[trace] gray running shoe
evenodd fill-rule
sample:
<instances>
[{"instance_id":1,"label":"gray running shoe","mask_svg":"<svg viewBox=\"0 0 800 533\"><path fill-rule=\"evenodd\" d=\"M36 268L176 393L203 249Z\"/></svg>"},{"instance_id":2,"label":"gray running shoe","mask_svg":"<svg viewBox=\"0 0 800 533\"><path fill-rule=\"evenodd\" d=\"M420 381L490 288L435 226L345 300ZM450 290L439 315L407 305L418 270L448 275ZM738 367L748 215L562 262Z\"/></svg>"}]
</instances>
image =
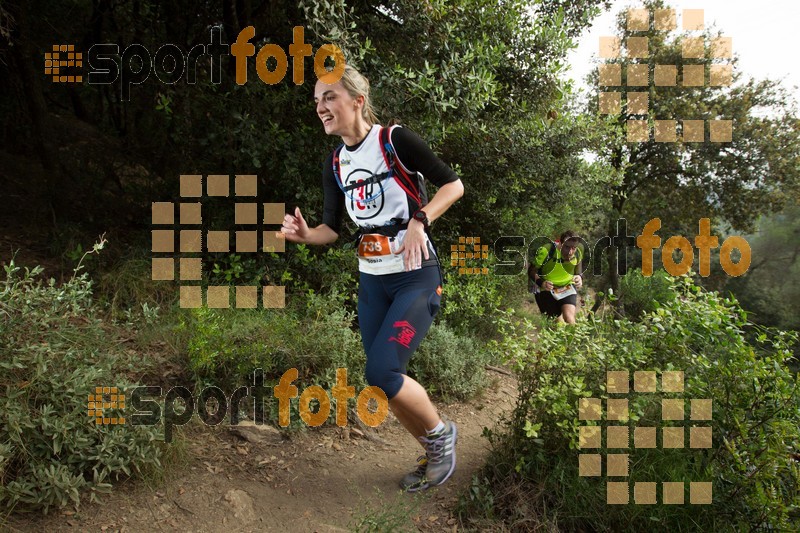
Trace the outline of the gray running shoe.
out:
<instances>
[{"instance_id":1,"label":"gray running shoe","mask_svg":"<svg viewBox=\"0 0 800 533\"><path fill-rule=\"evenodd\" d=\"M445 482L452 474L456 465L456 456L455 449L457 437L457 431L456 426L452 421L447 421L445 425L445 430L439 435L434 435L430 437L420 437L419 440L424 444L428 461L425 476L427 483L431 486L438 486Z\"/></svg>"},{"instance_id":2,"label":"gray running shoe","mask_svg":"<svg viewBox=\"0 0 800 533\"><path fill-rule=\"evenodd\" d=\"M425 476L428 464L428 460L426 455L422 455L417 458L417 466L415 470L404 476L400 482L400 485L403 490L407 492L414 492L428 488L429 484Z\"/></svg>"}]
</instances>

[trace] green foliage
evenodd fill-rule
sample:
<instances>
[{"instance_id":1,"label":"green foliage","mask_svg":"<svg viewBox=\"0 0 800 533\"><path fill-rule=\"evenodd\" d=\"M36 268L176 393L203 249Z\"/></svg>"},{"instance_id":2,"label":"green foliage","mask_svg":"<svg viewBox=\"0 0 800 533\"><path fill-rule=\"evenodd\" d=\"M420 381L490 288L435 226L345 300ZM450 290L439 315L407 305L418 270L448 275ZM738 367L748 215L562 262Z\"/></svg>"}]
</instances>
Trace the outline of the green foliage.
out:
<instances>
[{"instance_id":1,"label":"green foliage","mask_svg":"<svg viewBox=\"0 0 800 533\"><path fill-rule=\"evenodd\" d=\"M296 367L299 371L298 388L316 384L328 390L336 384L336 368L347 368L349 385L355 386L357 392L366 386L364 375L365 357L359 334L353 327L355 316L347 307L344 294L338 292L318 293L311 291L305 295L297 295L286 309L234 310L195 309L182 318L181 328L188 337L189 366L197 378L198 387L209 384L233 388L251 383L253 370L263 368L266 386L274 386L286 370ZM428 388L429 393L448 399L463 399L473 395L485 385L486 376L484 368L489 356L483 344L468 335L458 335L445 323L433 326L411 361L409 371ZM272 416L277 419L277 404L272 404ZM292 419L299 428L300 421L294 410Z\"/></svg>"},{"instance_id":2,"label":"green foliage","mask_svg":"<svg viewBox=\"0 0 800 533\"><path fill-rule=\"evenodd\" d=\"M494 497L489 479L485 477L479 479L478 475L473 475L469 489L466 494L460 498L455 511L461 516L467 515L471 515L474 522L476 517L486 520L494 520L495 506L494 501Z\"/></svg>"},{"instance_id":3,"label":"green foliage","mask_svg":"<svg viewBox=\"0 0 800 533\"><path fill-rule=\"evenodd\" d=\"M498 336L496 321L501 315L501 310L510 306L525 294L524 276L499 276L494 274L494 258L490 255L490 260L483 260L479 265L489 267L489 275L458 274L458 267L452 267L448 264L442 266L446 276L444 288L442 309L439 316L458 334L485 340Z\"/></svg>"},{"instance_id":4,"label":"green foliage","mask_svg":"<svg viewBox=\"0 0 800 533\"><path fill-rule=\"evenodd\" d=\"M348 530L357 533L409 532L415 532L419 530L410 518L419 511L421 501L419 492L412 496L403 494L393 502L388 500L388 497L378 490L378 498L372 492L367 499L362 496L359 508L354 512L353 517L348 525Z\"/></svg>"},{"instance_id":5,"label":"green foliage","mask_svg":"<svg viewBox=\"0 0 800 533\"><path fill-rule=\"evenodd\" d=\"M317 372L338 365L353 370L363 367L363 350L357 335L352 329L354 315L344 308L342 296L336 292L324 295L314 294L308 296L303 304L296 304L283 309L234 310L196 309L186 316L183 325L191 331L189 343L190 368L202 379L213 376L226 384L232 380L246 378L254 368L263 368L266 374L281 375L288 368L296 367L301 370L301 375L313 375Z\"/></svg>"},{"instance_id":6,"label":"green foliage","mask_svg":"<svg viewBox=\"0 0 800 533\"><path fill-rule=\"evenodd\" d=\"M464 334L491 336L495 331L492 325L491 318L497 307L502 303L499 282L500 278L496 276L457 275L457 269L443 266L447 273L446 283L444 287L443 302L440 315L455 331Z\"/></svg>"},{"instance_id":7,"label":"green foliage","mask_svg":"<svg viewBox=\"0 0 800 533\"><path fill-rule=\"evenodd\" d=\"M751 320L762 325L778 327L782 329L800 330L800 261L797 260L800 254L800 205L793 205L782 212L762 219L757 234L747 236L747 240L751 247L752 263L747 273L742 278L729 278L726 288L734 293L745 309L749 311Z\"/></svg>"},{"instance_id":8,"label":"green foliage","mask_svg":"<svg viewBox=\"0 0 800 533\"><path fill-rule=\"evenodd\" d=\"M336 291L350 306L354 304L357 291L357 275L358 269L356 252L346 244L342 248L334 247L326 248L308 247L304 245L297 245L283 258L281 278L282 282L292 287L298 292L321 291L327 292Z\"/></svg>"},{"instance_id":9,"label":"green foliage","mask_svg":"<svg viewBox=\"0 0 800 533\"><path fill-rule=\"evenodd\" d=\"M132 309L142 310L142 316L147 315L148 311L170 308L177 300L178 289L173 283L165 282L153 282L152 277L152 262L150 258L138 257L132 257L121 260L106 270L100 277L95 295L101 303L106 305L112 319L119 320L125 320L131 317Z\"/></svg>"},{"instance_id":10,"label":"green foliage","mask_svg":"<svg viewBox=\"0 0 800 533\"><path fill-rule=\"evenodd\" d=\"M459 336L443 323L432 327L418 350L409 362L409 371L426 389L429 394L439 396L446 400L462 400L470 398L486 385L485 365L492 362L485 346L470 336Z\"/></svg>"},{"instance_id":11,"label":"green foliage","mask_svg":"<svg viewBox=\"0 0 800 533\"><path fill-rule=\"evenodd\" d=\"M357 260L355 252L346 245L342 248L324 247L312 247L302 244L289 244L285 253L245 254L210 254L208 262L211 268L204 275L210 285L277 285L286 287L287 299L300 298L322 291L340 293L348 308L355 311L355 295L357 291L356 276L352 273L357 272Z\"/></svg>"},{"instance_id":12,"label":"green foliage","mask_svg":"<svg viewBox=\"0 0 800 533\"><path fill-rule=\"evenodd\" d=\"M5 267L5 280L0 283L0 411L0 507L47 511L51 508L77 504L88 494L91 501L111 488L110 481L161 466L162 447L157 440L161 438L156 428L124 426L98 426L87 415L87 397L99 386L116 386L124 390L134 384L125 375L141 371L139 358L132 359L121 353L97 317L92 298L92 287L85 273L58 286L52 278L47 283L37 278L42 268L21 270L13 261Z\"/></svg>"},{"instance_id":13,"label":"green foliage","mask_svg":"<svg viewBox=\"0 0 800 533\"><path fill-rule=\"evenodd\" d=\"M273 387L289 368L298 368L299 376L296 385L302 391L304 387L315 384L329 391L336 383L336 369L347 368L348 385L356 387L357 393L366 386L364 378L365 358L359 335L352 328L354 314L345 308L343 296L335 291L327 294L311 294L304 298L295 298L296 303L284 309L233 310L195 309L183 318L181 327L187 331L189 367L196 374L198 387L212 384L229 390L252 383L254 369L262 368L266 387ZM297 413L297 399L293 399L291 421L296 428L303 424ZM277 402L270 402L269 419L277 421ZM331 418L335 418L335 410L331 410Z\"/></svg>"},{"instance_id":14,"label":"green foliage","mask_svg":"<svg viewBox=\"0 0 800 533\"><path fill-rule=\"evenodd\" d=\"M480 236L486 242L493 242L500 236L522 235L527 238L557 235L567 226L576 228L596 226L607 207L607 190L618 183L619 175L601 161L590 164L583 159L584 151L599 149L598 142L609 135L607 126L592 118L573 114L569 108L572 96L566 93L561 100L552 102L552 118L494 116L479 124L463 124L455 129L442 148L444 160L458 164L465 187L465 196L448 211L446 218L459 221L461 234ZM491 168L491 177L485 174ZM451 240L458 235L448 236Z\"/></svg>"},{"instance_id":15,"label":"green foliage","mask_svg":"<svg viewBox=\"0 0 800 533\"><path fill-rule=\"evenodd\" d=\"M705 142L684 142L682 130L677 130L677 142L656 142L653 136L645 143L627 143L625 137L618 134L608 140L598 154L625 175L623 181L614 191L611 221L624 216L633 227L640 227L649 219L659 215L665 227L677 227L684 235L695 228L699 218L724 219L737 230L749 230L760 215L780 208L800 195L800 141L796 103L789 92L776 81L751 79L734 67L732 85L728 87L706 85L688 89L680 82L671 87L653 85L645 89L649 97L649 117L706 120L733 120L732 142L710 142L709 125L705 127ZM677 65L680 73L683 64L703 64L707 70L714 60L712 47L708 45L701 61L694 59L687 61L682 54L682 44L689 34L656 30L653 26L645 32L627 30L626 10L618 14L617 34L625 44L632 35L648 38L648 57L639 60L623 52L619 58L608 62L620 65L623 73L628 73L632 64L646 65L651 73L656 65ZM622 133L629 115L624 109L622 113L609 116L608 120ZM646 0L643 5L650 11L669 7L669 3L661 0ZM600 84L596 70L590 77L596 95L609 89ZM702 37L708 42L723 33L709 26ZM598 98L592 98L589 112L598 113Z\"/></svg>"},{"instance_id":16,"label":"green foliage","mask_svg":"<svg viewBox=\"0 0 800 533\"><path fill-rule=\"evenodd\" d=\"M672 288L672 282L670 276L663 270L655 270L652 276L644 277L640 269L628 270L626 275L620 277L620 288L619 301L624 307L625 315L633 320L639 319L646 313L652 312L664 304L674 299L676 295Z\"/></svg>"},{"instance_id":17,"label":"green foliage","mask_svg":"<svg viewBox=\"0 0 800 533\"><path fill-rule=\"evenodd\" d=\"M243 265L242 256L239 254L230 254L225 256L220 262L215 262L211 272L214 276L212 282L218 281L229 284L234 284L240 282L245 269ZM254 263L253 259L249 258L245 260Z\"/></svg>"},{"instance_id":18,"label":"green foliage","mask_svg":"<svg viewBox=\"0 0 800 533\"><path fill-rule=\"evenodd\" d=\"M452 126L461 122L474 122L493 112L509 113L510 109L545 105L558 94L557 84L558 61L571 43L567 32L585 26L602 1L574 1L568 13L542 5L521 1L463 0L419 3L412 0L396 0L384 5L384 9L363 11L357 4L352 4L353 15L347 20L340 14L333 19L335 24L341 20L339 30L348 36L347 43L358 43L362 46L348 47L349 57L357 57L355 64L375 75L371 79L376 87L380 111L389 111L384 121L403 110L405 120L416 124L426 136L442 136ZM304 5L322 5L341 4L333 0L304 1ZM370 52L362 58L355 48L366 48L362 43L369 43ZM322 25L318 19L311 24ZM325 34L331 33L327 24Z\"/></svg>"},{"instance_id":19,"label":"green foliage","mask_svg":"<svg viewBox=\"0 0 800 533\"><path fill-rule=\"evenodd\" d=\"M492 436L496 449L488 469L496 510L512 526L540 517L551 517L559 528L570 530L637 531L656 523L671 530L787 530L797 523L800 469L791 454L800 449L800 392L797 379L785 365L797 336L778 331L763 331L753 344L747 341L745 312L732 300L723 299L694 285L689 278L681 278L670 288L679 295L641 317L640 322L590 316L571 327L553 327L541 330L534 346L525 340L526 324L509 324L501 350L520 374L520 394L506 434ZM677 426L709 425L713 430L712 449L630 449L630 481L711 481L713 485L713 506L630 505L613 507L606 504L604 478L578 476L578 427L592 423L578 420L578 400L585 397L602 398L604 409L606 372L612 370L685 371L685 398L713 399L713 420L706 423L670 422ZM661 399L676 394L631 392L628 396L631 426L661 426Z\"/></svg>"}]
</instances>

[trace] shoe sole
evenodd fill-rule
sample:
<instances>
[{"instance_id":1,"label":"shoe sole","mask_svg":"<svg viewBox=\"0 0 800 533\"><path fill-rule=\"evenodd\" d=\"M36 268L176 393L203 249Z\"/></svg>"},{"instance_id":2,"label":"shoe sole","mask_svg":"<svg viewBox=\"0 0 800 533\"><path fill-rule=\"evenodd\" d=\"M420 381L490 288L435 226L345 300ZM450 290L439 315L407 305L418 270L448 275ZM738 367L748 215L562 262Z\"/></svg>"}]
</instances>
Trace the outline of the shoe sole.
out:
<instances>
[{"instance_id":1,"label":"shoe sole","mask_svg":"<svg viewBox=\"0 0 800 533\"><path fill-rule=\"evenodd\" d=\"M457 432L457 428L456 424L451 421L451 423L453 430L453 441L452 462L451 467L448 472L446 476L438 483L432 486L437 486L441 485L448 480L451 476L455 469L456 463L456 454Z\"/></svg>"},{"instance_id":2,"label":"shoe sole","mask_svg":"<svg viewBox=\"0 0 800 533\"><path fill-rule=\"evenodd\" d=\"M423 485L417 486L412 485L411 487L403 489L406 492L412 493L424 490L430 487L429 483L424 483Z\"/></svg>"}]
</instances>

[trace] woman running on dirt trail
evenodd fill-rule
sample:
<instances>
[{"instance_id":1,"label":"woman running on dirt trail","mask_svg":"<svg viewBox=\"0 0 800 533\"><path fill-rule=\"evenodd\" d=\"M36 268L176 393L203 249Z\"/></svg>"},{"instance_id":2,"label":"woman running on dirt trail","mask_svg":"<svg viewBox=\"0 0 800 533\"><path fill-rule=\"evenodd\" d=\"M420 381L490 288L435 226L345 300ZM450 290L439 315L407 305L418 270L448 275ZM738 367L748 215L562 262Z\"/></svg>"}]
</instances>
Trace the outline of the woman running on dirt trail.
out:
<instances>
[{"instance_id":1,"label":"woman running on dirt trail","mask_svg":"<svg viewBox=\"0 0 800 533\"><path fill-rule=\"evenodd\" d=\"M360 277L358 304L358 316L363 345L367 355L366 374L367 382L385 391L392 412L408 431L423 445L425 455L418 458L416 468L399 482L403 490L413 492L444 483L456 469L456 424L441 419L422 385L406 374L407 363L429 329L439 308L442 289L442 277L436 252L428 235L430 222L438 218L463 195L464 188L456 173L437 157L422 139L407 129L398 126L384 127L379 125L370 101L368 80L348 65L341 80L333 84L317 81L314 94L317 113L327 134L340 136L343 144L328 157L323 166L324 210L321 224L310 229L299 208L284 217L282 231L288 241L321 245L333 243L339 236L344 209L359 228L358 251ZM440 187L428 203L422 177Z\"/></svg>"}]
</instances>

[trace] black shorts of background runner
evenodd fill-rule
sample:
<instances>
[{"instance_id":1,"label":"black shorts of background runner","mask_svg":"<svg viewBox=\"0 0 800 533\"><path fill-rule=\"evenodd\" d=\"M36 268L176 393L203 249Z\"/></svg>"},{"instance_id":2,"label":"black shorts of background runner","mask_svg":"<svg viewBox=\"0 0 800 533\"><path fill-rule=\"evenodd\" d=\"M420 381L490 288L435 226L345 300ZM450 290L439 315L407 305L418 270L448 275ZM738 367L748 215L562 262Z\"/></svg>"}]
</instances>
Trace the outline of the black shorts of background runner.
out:
<instances>
[{"instance_id":1,"label":"black shorts of background runner","mask_svg":"<svg viewBox=\"0 0 800 533\"><path fill-rule=\"evenodd\" d=\"M560 300L556 300L550 291L543 290L535 294L535 299L541 313L551 317L559 317L562 313L562 306L568 304L575 306L577 306L577 294L572 294Z\"/></svg>"}]
</instances>

